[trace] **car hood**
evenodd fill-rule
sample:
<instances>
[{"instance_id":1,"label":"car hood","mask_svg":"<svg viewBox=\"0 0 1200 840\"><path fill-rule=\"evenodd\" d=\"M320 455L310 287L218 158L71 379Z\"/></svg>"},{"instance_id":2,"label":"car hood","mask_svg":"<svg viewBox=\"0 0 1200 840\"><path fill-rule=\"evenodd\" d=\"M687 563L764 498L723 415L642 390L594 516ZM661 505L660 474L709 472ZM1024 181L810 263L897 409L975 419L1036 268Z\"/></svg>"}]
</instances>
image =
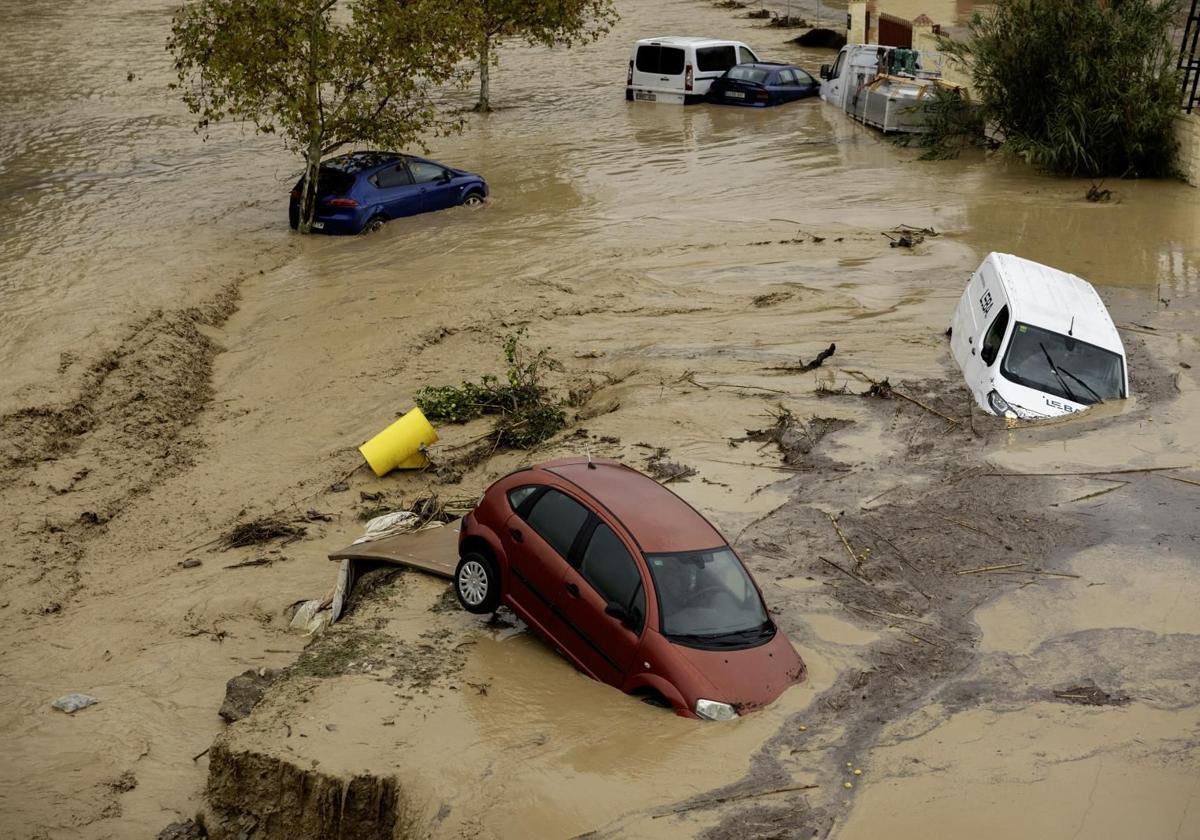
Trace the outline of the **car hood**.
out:
<instances>
[{"instance_id":1,"label":"car hood","mask_svg":"<svg viewBox=\"0 0 1200 840\"><path fill-rule=\"evenodd\" d=\"M806 666L782 631L777 630L774 637L765 644L742 650L702 650L671 642L677 653L713 687L713 695L704 698L732 705L740 714L758 709L771 703L790 686L803 681L806 676ZM695 697L687 699L694 704Z\"/></svg>"}]
</instances>

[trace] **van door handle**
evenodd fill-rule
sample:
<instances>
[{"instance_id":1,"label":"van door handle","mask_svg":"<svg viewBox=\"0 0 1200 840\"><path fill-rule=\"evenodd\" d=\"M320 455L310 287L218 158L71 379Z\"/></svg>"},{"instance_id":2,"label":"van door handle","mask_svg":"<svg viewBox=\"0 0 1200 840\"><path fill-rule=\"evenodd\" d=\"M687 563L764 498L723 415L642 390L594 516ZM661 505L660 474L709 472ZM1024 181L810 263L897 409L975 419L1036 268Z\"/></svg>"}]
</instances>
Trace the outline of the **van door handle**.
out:
<instances>
[{"instance_id":1,"label":"van door handle","mask_svg":"<svg viewBox=\"0 0 1200 840\"><path fill-rule=\"evenodd\" d=\"M668 81L671 79L668 77L660 77L660 81Z\"/></svg>"},{"instance_id":2,"label":"van door handle","mask_svg":"<svg viewBox=\"0 0 1200 840\"><path fill-rule=\"evenodd\" d=\"M573 597L580 597L580 591L578 586L572 582L569 582L565 584L566 591Z\"/></svg>"},{"instance_id":3,"label":"van door handle","mask_svg":"<svg viewBox=\"0 0 1200 840\"><path fill-rule=\"evenodd\" d=\"M509 528L510 534L515 542L519 543L523 543L523 535L521 531L515 528Z\"/></svg>"}]
</instances>

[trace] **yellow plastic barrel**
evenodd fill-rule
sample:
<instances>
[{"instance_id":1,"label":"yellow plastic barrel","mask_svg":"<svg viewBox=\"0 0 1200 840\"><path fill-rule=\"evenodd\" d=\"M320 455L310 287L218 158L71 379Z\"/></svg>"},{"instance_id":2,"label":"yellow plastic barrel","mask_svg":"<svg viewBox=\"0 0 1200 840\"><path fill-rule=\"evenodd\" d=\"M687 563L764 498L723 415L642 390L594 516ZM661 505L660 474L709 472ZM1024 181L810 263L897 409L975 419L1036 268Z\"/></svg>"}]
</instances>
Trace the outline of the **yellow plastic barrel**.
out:
<instances>
[{"instance_id":1,"label":"yellow plastic barrel","mask_svg":"<svg viewBox=\"0 0 1200 840\"><path fill-rule=\"evenodd\" d=\"M438 442L438 434L419 408L413 408L381 432L359 447L360 452L376 475L381 477L394 469L418 469L427 466L428 461L421 449L422 445L428 446Z\"/></svg>"}]
</instances>

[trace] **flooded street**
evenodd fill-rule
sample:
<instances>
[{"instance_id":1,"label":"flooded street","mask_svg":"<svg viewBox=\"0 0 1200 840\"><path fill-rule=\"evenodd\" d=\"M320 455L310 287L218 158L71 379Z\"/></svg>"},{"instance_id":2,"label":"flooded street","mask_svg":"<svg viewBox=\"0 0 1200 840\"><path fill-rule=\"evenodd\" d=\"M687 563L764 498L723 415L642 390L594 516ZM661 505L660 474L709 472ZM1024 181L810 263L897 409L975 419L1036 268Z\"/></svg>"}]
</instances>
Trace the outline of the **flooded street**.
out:
<instances>
[{"instance_id":1,"label":"flooded street","mask_svg":"<svg viewBox=\"0 0 1200 840\"><path fill-rule=\"evenodd\" d=\"M228 730L223 756L261 756L328 774L396 774L420 829L435 837L873 837L1015 837L1200 837L1199 532L1200 494L1200 191L1175 181L1108 182L1113 202L1085 202L1086 181L1043 176L1018 162L978 153L929 163L812 99L771 110L631 104L621 94L632 41L662 33L723 35L816 71L833 53L787 45L790 35L696 0L617 3L623 19L604 41L569 51L509 46L493 79L494 114L468 117L464 134L432 141L429 156L484 174L493 192L487 205L398 220L371 237L301 238L287 230L286 197L300 166L273 140L225 125L202 144L173 94L166 42L173 4L132 0L23 4L0 0L9 40L0 64L0 522L9 538L0 570L0 836L142 838L201 810L226 680L245 669L293 664L308 640L287 630L289 604L329 592L336 569L325 556L360 534L365 493L470 497L516 466L585 450L643 467L654 446L699 473L671 487L712 519L744 556L811 674L768 709L723 726L678 719L584 678L529 633L503 633L440 603L446 584L411 573L348 622L349 637L375 640L337 672L281 685L254 716ZM943 334L967 278L988 251L1011 252L1079 274L1097 285L1127 343L1132 399L1074 419L1005 430L972 412ZM592 385L566 432L531 453L500 452L447 485L429 473L370 477L355 448L411 406L416 388L501 372L501 340L519 326L565 364L556 386ZM797 469L784 469L774 448L738 439L769 425L777 403L800 417L844 420ZM298 542L220 551L212 545L233 523L278 510L302 517L321 511ZM859 586L821 560L847 561L826 515L842 513L852 543L871 546L871 586ZM958 419L953 426L905 401L859 399L866 377L889 382ZM423 644L440 652L424 677L378 678L376 659L390 667ZM1087 680L1129 702L1087 707L1055 696ZM882 233L903 223L939 232L914 249L892 248ZM442 458L485 430L478 424L442 427ZM49 703L72 690L99 697L97 706L67 717ZM773 372L835 343L836 355L812 373ZM1059 575L954 574L1007 561ZM964 16L969 3L940 3L934 17ZM812 783L814 790L755 798L749 794Z\"/></svg>"}]
</instances>

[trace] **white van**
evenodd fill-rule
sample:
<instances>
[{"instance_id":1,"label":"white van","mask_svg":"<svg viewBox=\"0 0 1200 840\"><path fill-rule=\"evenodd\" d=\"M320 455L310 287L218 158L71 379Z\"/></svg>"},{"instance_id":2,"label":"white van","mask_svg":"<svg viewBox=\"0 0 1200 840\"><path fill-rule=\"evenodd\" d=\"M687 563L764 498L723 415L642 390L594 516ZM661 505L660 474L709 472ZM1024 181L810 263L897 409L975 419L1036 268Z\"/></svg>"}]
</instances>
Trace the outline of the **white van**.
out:
<instances>
[{"instance_id":1,"label":"white van","mask_svg":"<svg viewBox=\"0 0 1200 840\"><path fill-rule=\"evenodd\" d=\"M644 101L674 104L692 104L702 101L712 81L736 64L759 63L759 57L742 42L694 37L659 37L639 40L634 46L627 74L626 99L630 101Z\"/></svg>"},{"instance_id":2,"label":"white van","mask_svg":"<svg viewBox=\"0 0 1200 840\"><path fill-rule=\"evenodd\" d=\"M1103 302L1090 283L1074 275L1008 254L990 253L971 278L954 314L951 329L951 352L978 404L994 414L1011 418L1032 419L1072 414L1102 401L1126 398L1128 391L1126 355L1117 330Z\"/></svg>"}]
</instances>

